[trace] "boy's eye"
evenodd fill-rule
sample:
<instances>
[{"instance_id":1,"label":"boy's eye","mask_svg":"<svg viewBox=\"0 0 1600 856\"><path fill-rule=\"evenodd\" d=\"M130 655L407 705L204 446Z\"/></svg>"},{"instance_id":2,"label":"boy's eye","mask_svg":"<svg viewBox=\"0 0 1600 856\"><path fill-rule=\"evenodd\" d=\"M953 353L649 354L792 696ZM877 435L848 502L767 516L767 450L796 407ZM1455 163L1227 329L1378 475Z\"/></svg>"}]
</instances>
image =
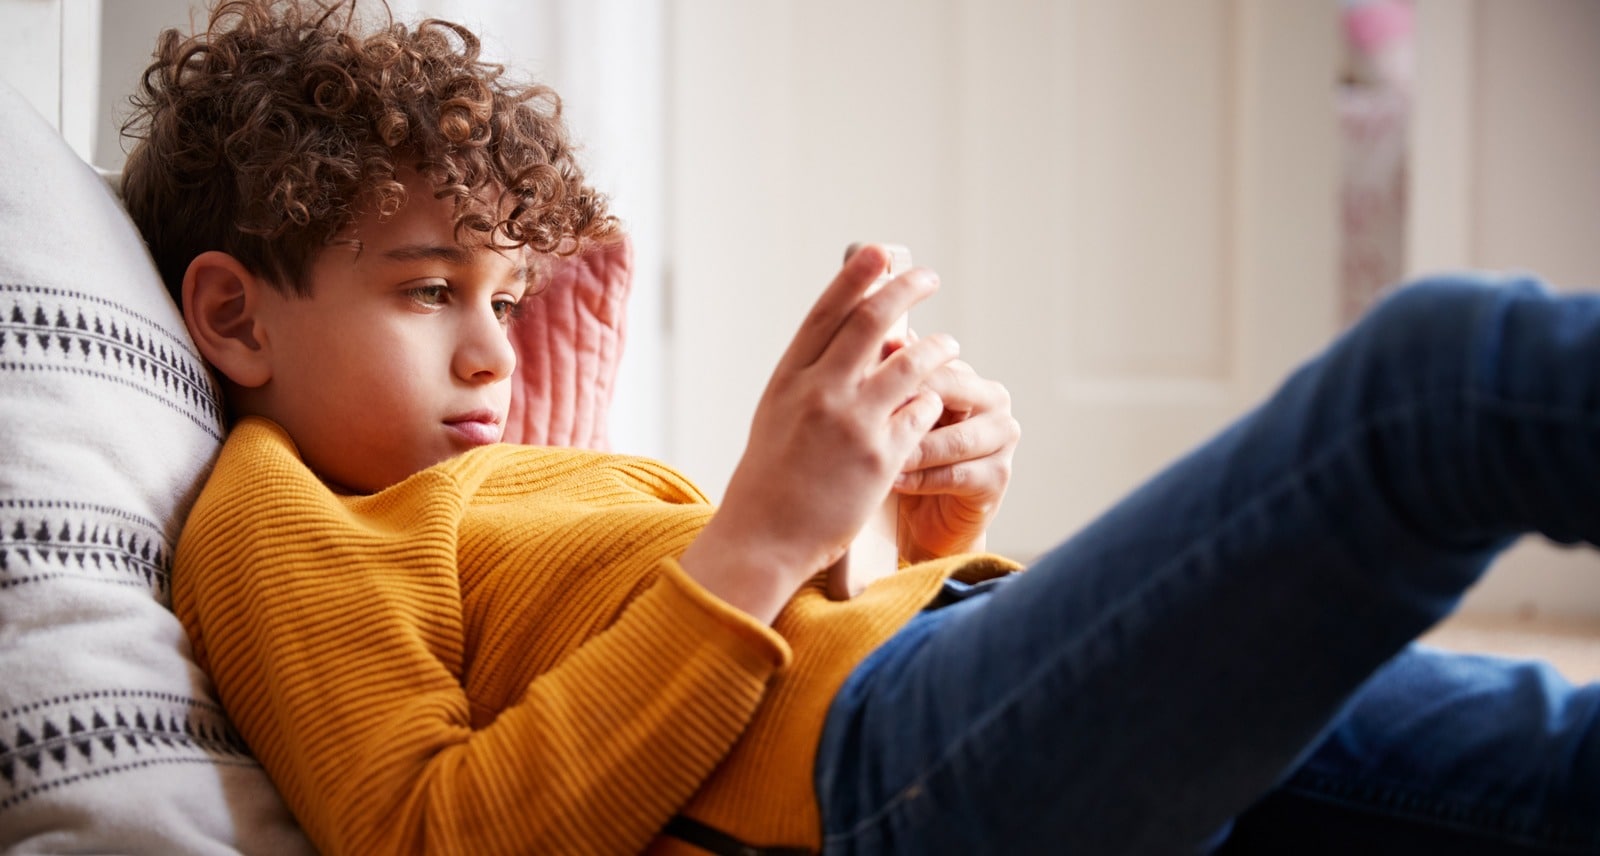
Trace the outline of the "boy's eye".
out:
<instances>
[{"instance_id":1,"label":"boy's eye","mask_svg":"<svg viewBox=\"0 0 1600 856\"><path fill-rule=\"evenodd\" d=\"M520 315L522 310L522 301L503 299L496 299L493 303L493 310L497 319L503 322L510 322Z\"/></svg>"},{"instance_id":2,"label":"boy's eye","mask_svg":"<svg viewBox=\"0 0 1600 856\"><path fill-rule=\"evenodd\" d=\"M411 299L422 306L430 307L438 307L447 302L449 289L447 285L441 284L427 284L409 288L407 294Z\"/></svg>"}]
</instances>

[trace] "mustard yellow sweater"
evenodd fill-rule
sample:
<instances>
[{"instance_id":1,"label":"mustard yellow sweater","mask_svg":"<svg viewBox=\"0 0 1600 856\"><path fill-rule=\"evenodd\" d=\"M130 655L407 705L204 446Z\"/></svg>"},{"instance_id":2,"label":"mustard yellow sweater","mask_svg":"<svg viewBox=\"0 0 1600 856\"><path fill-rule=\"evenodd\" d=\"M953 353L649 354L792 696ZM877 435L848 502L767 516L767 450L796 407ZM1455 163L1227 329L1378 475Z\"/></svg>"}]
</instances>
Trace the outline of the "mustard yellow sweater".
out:
<instances>
[{"instance_id":1,"label":"mustard yellow sweater","mask_svg":"<svg viewBox=\"0 0 1600 856\"><path fill-rule=\"evenodd\" d=\"M713 508L686 478L653 461L577 450L503 445L482 448L437 465L373 496L334 495L302 464L289 437L270 421L245 420L232 433L179 541L174 578L175 609L236 724L314 841L327 853L576 853L693 852L657 831L680 812L755 844L817 847L820 837L812 774L816 745L830 700L853 666L931 599L948 573L975 580L1015 568L994 557L956 558L907 568L845 603L826 600L819 578L801 589L770 629L723 603L686 576L675 560L708 520Z\"/></svg>"}]
</instances>

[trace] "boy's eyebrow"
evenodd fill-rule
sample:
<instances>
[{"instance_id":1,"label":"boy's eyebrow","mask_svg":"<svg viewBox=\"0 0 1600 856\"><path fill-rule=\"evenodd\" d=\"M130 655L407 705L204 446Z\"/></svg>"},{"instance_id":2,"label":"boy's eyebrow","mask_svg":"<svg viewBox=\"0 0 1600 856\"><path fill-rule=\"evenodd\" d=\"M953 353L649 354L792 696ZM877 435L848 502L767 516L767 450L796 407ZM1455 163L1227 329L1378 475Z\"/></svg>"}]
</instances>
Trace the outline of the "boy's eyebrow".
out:
<instances>
[{"instance_id":1,"label":"boy's eyebrow","mask_svg":"<svg viewBox=\"0 0 1600 856\"><path fill-rule=\"evenodd\" d=\"M403 262L435 260L441 260L451 264L464 265L470 261L471 253L463 247L451 245L427 244L414 244L391 248L383 253L383 257L388 260ZM528 265L520 265L512 271L513 277L520 281L529 280L530 272Z\"/></svg>"},{"instance_id":2,"label":"boy's eyebrow","mask_svg":"<svg viewBox=\"0 0 1600 856\"><path fill-rule=\"evenodd\" d=\"M441 260L455 264L465 264L471 255L463 248L455 246L424 244L398 246L382 253L385 259L396 261L412 261Z\"/></svg>"}]
</instances>

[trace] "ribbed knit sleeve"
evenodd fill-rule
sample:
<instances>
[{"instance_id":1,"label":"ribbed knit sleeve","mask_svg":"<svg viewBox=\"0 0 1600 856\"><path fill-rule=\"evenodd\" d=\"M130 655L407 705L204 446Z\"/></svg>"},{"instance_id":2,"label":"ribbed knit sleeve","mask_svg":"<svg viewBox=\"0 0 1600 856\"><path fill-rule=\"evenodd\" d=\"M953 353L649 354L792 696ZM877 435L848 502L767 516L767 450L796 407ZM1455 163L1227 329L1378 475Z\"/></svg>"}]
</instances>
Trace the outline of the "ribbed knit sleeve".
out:
<instances>
[{"instance_id":1,"label":"ribbed knit sleeve","mask_svg":"<svg viewBox=\"0 0 1600 856\"><path fill-rule=\"evenodd\" d=\"M247 421L234 430L180 540L174 575L174 605L230 714L318 846L328 853L637 853L711 775L746 728L791 651L780 635L719 601L683 574L673 559L707 513L701 508L638 510L683 498L656 499L662 474L575 453L481 450L429 470L375 496L352 499L333 496L301 465L286 435L270 423ZM473 554L522 586L487 583L461 564L467 507L479 493L528 532L529 553ZM595 555L537 549L538 539L571 521L666 520L658 534L630 547L626 532L614 532ZM516 503L494 497L495 474L508 465L540 467L553 460L548 514L537 498ZM510 621L564 628L513 658L494 641Z\"/></svg>"}]
</instances>

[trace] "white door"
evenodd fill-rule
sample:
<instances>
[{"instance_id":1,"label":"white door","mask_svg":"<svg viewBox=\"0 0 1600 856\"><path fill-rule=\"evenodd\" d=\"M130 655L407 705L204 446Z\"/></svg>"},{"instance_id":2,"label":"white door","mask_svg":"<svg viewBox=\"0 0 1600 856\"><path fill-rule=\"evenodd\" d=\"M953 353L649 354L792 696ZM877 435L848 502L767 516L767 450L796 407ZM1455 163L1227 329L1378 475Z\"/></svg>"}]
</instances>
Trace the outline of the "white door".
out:
<instances>
[{"instance_id":1,"label":"white door","mask_svg":"<svg viewBox=\"0 0 1600 856\"><path fill-rule=\"evenodd\" d=\"M1025 559L1054 544L1159 466L1257 400L1292 364L1327 340L1336 327L1336 146L1334 97L1338 4L1273 0L1140 0L748 3L743 0L683 0L673 6L669 34L671 113L668 192L671 254L669 456L716 495L743 449L750 413L777 356L851 240L898 240L941 273L944 289L911 319L915 329L953 332L970 363L1010 386L1024 430L1012 495L991 536L991 548Z\"/></svg>"}]
</instances>

